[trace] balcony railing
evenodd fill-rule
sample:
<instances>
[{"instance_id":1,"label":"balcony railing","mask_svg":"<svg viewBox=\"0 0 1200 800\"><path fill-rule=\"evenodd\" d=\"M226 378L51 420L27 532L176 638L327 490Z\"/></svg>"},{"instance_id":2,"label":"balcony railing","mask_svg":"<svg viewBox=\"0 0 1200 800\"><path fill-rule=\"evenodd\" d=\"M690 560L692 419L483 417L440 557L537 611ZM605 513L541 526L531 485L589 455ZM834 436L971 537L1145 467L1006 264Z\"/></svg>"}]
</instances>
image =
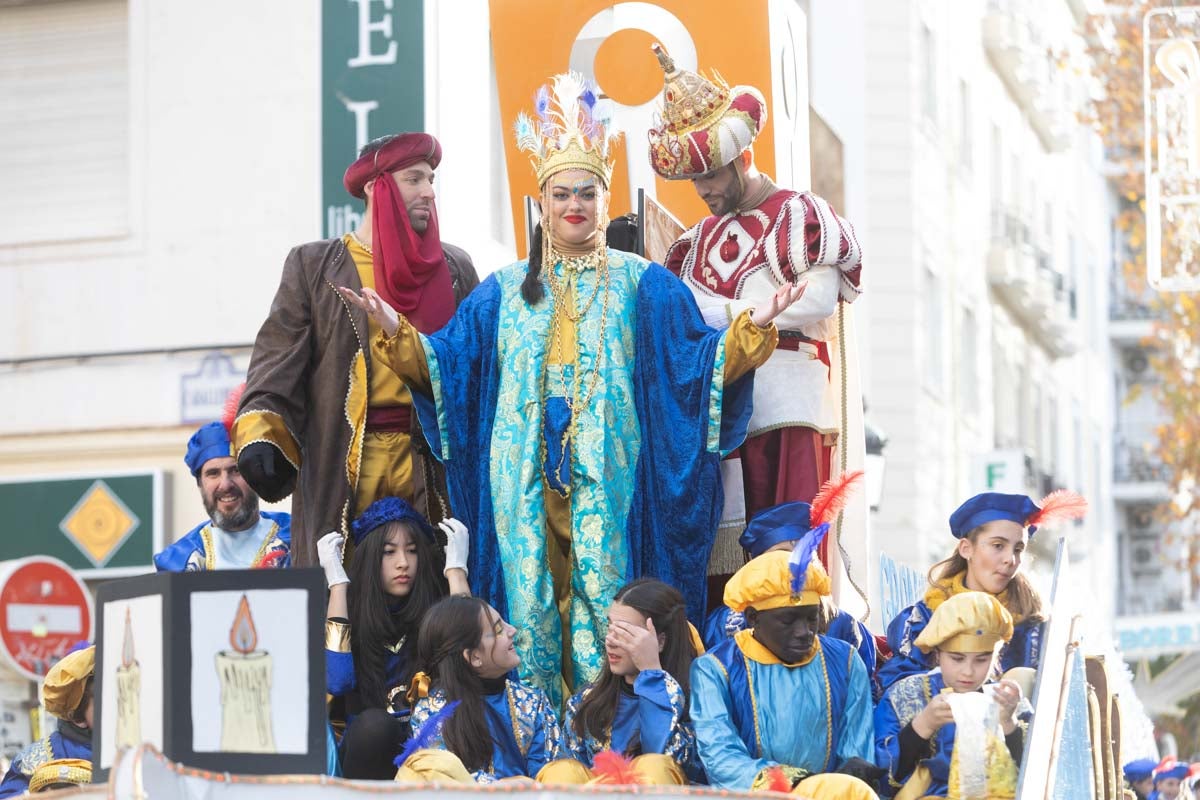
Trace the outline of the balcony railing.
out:
<instances>
[{"instance_id":1,"label":"balcony railing","mask_svg":"<svg viewBox=\"0 0 1200 800\"><path fill-rule=\"evenodd\" d=\"M1169 478L1169 472L1160 460L1145 448L1130 445L1119 442L1114 445L1114 480L1119 483L1165 483Z\"/></svg>"},{"instance_id":2,"label":"balcony railing","mask_svg":"<svg viewBox=\"0 0 1200 800\"><path fill-rule=\"evenodd\" d=\"M991 214L992 242L987 265L988 280L1009 310L1035 337L1052 357L1065 357L1074 354L1079 348L1079 333L1072 307L1073 292L1068 290L1065 276L1055 268L1051 253L1036 244L1032 228L1022 215L1012 209L996 208Z\"/></svg>"},{"instance_id":3,"label":"balcony railing","mask_svg":"<svg viewBox=\"0 0 1200 800\"><path fill-rule=\"evenodd\" d=\"M1050 46L1039 23L1040 4L1019 0L990 0L983 21L983 43L990 61L1012 96L1025 113L1032 127L1048 151L1059 151L1069 146L1073 127L1071 110L1063 76L1052 59Z\"/></svg>"}]
</instances>

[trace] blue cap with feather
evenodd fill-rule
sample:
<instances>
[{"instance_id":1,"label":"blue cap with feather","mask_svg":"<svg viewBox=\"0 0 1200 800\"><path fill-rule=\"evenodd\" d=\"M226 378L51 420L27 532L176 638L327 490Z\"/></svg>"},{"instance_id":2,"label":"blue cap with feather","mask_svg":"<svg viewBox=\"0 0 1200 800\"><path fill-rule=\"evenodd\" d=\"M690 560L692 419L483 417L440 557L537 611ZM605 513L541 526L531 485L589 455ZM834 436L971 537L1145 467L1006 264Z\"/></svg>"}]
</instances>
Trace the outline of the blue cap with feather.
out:
<instances>
[{"instance_id":1,"label":"blue cap with feather","mask_svg":"<svg viewBox=\"0 0 1200 800\"><path fill-rule=\"evenodd\" d=\"M215 458L225 458L233 456L228 428L221 422L210 422L197 430L189 440L184 460L193 476L197 476L206 462Z\"/></svg>"},{"instance_id":2,"label":"blue cap with feather","mask_svg":"<svg viewBox=\"0 0 1200 800\"><path fill-rule=\"evenodd\" d=\"M1131 783L1138 782L1151 778L1158 763L1154 759L1146 758L1142 758L1130 762L1124 765L1123 770L1125 779Z\"/></svg>"},{"instance_id":3,"label":"blue cap with feather","mask_svg":"<svg viewBox=\"0 0 1200 800\"><path fill-rule=\"evenodd\" d=\"M810 518L811 506L808 502L795 501L774 506L760 511L754 515L739 539L739 544L749 553L752 558L761 555L780 543L799 540L810 528Z\"/></svg>"}]
</instances>

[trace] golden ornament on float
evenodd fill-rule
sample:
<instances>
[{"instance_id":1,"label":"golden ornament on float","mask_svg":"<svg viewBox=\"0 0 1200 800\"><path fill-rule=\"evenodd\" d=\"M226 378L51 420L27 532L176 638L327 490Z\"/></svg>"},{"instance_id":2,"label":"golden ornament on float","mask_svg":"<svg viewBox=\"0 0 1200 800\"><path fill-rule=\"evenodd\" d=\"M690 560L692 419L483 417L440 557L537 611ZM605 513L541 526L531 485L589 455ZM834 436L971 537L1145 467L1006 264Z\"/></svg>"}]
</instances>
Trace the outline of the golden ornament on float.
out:
<instances>
[{"instance_id":1,"label":"golden ornament on float","mask_svg":"<svg viewBox=\"0 0 1200 800\"><path fill-rule=\"evenodd\" d=\"M256 650L257 635L247 598L244 593L239 602L229 637L233 650L218 652L215 656L215 663L221 689L221 705L222 721L221 750L231 752L277 753L273 735L271 714L272 658L266 651Z\"/></svg>"}]
</instances>

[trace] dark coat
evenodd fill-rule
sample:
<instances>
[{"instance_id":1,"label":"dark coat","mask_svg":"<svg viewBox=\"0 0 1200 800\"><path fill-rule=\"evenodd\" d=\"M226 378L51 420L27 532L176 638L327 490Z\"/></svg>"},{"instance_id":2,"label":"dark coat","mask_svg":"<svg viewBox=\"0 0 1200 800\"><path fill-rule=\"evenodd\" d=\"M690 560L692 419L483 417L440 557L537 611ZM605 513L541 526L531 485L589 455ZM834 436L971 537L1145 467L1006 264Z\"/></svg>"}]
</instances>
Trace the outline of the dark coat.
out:
<instances>
[{"instance_id":1,"label":"dark coat","mask_svg":"<svg viewBox=\"0 0 1200 800\"><path fill-rule=\"evenodd\" d=\"M349 537L349 522L361 509L353 508L364 433L371 364L367 313L345 302L336 288L363 289L357 269L341 238L307 243L292 249L285 262L282 277L268 316L256 338L233 436L236 454L253 441L266 441L278 448L300 471L292 486L291 556L293 567L316 565L315 541L326 532L339 529ZM445 498L444 479L439 463L429 454L423 435L413 427L413 504L435 522L444 516L436 493ZM480 283L468 253L459 247L443 243L457 304Z\"/></svg>"}]
</instances>

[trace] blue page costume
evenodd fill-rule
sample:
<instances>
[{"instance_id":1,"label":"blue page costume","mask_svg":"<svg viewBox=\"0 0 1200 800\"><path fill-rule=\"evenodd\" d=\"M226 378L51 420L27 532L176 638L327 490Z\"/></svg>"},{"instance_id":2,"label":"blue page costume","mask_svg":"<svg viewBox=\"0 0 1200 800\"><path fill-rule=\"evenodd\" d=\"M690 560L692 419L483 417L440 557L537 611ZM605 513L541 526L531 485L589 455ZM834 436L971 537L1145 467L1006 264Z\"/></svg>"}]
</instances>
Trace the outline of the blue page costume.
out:
<instances>
[{"instance_id":1,"label":"blue page costume","mask_svg":"<svg viewBox=\"0 0 1200 800\"><path fill-rule=\"evenodd\" d=\"M203 571L242 565L249 568L285 568L290 566L290 514L281 512L260 512L257 524L248 530L229 533L216 528L211 519L199 524L183 537L155 555L153 559L157 572ZM189 440L184 460L192 474L199 483L201 470L208 461L217 458L233 459L228 427L222 422L211 422L198 429Z\"/></svg>"},{"instance_id":2,"label":"blue page costume","mask_svg":"<svg viewBox=\"0 0 1200 800\"><path fill-rule=\"evenodd\" d=\"M990 492L978 494L964 502L949 518L949 527L954 538L960 542L989 523L1003 521L1014 523L1026 529L1031 538L1039 527L1059 521L1081 519L1086 512L1087 500L1073 492L1059 489L1036 503L1027 496ZM971 590L966 584L967 572L963 570L948 576L944 574L928 589L923 600L903 610L888 624L887 639L894 656L878 670L877 679L881 689L885 690L904 677L925 672L934 666L931 660L917 648L916 643L940 604ZM1005 671L1017 666L1036 668L1040 662L1043 621L1039 615L1024 617L1010 606L1009 589L1005 589L995 596L1013 616L1014 632L1001 651L1000 666Z\"/></svg>"},{"instance_id":3,"label":"blue page costume","mask_svg":"<svg viewBox=\"0 0 1200 800\"><path fill-rule=\"evenodd\" d=\"M892 620L887 629L888 644L895 655L880 667L877 674L881 688L885 690L903 678L927 672L933 666L929 658L915 647L915 642L927 625L935 609L948 598L968 590L963 583L963 574L958 574L943 587L931 587L927 592L924 600L906 608ZM1042 635L1046 624L1040 619L1024 619L1015 623L1013 638L1000 650L1000 668L1002 672L1015 667L1037 667L1040 661Z\"/></svg>"},{"instance_id":4,"label":"blue page costume","mask_svg":"<svg viewBox=\"0 0 1200 800\"><path fill-rule=\"evenodd\" d=\"M811 503L794 501L773 506L756 513L739 537L738 543L753 559L781 545L791 544L802 537L811 527ZM865 625L846 612L839 610L825 632L826 636L846 642L856 649L872 682L876 669L877 652L874 637ZM723 605L711 611L705 622L703 637L705 646L711 649L746 627L743 615Z\"/></svg>"},{"instance_id":5,"label":"blue page costume","mask_svg":"<svg viewBox=\"0 0 1200 800\"><path fill-rule=\"evenodd\" d=\"M913 724L914 720L937 696L947 692L954 695L939 667L924 673L908 676L893 684L885 693L874 711L876 762L888 772L881 784L886 796L893 796L904 787L910 796L945 797L950 791L951 765L958 727L954 722L944 724L927 739ZM988 653L994 661L996 646L1009 640L1013 631L1012 617L997 598L985 592L963 592L941 605L915 644L919 652L934 655L937 650L958 654ZM1005 736L1008 754L968 752L972 764L960 764L960 772L974 770L985 773L989 797L1013 797L1016 788L1017 766L1021 758L1025 731L1033 710L1023 698L1017 705L1014 730ZM978 691L980 687L958 687L960 692Z\"/></svg>"},{"instance_id":6,"label":"blue page costume","mask_svg":"<svg viewBox=\"0 0 1200 800\"><path fill-rule=\"evenodd\" d=\"M210 569L215 560L214 551L216 546L211 520L198 525L183 537L154 556L154 563L157 570L163 572L201 571ZM290 566L290 515L285 512L262 511L260 522L265 521L267 525L265 536L261 541L260 552L252 563L273 568L285 568Z\"/></svg>"},{"instance_id":7,"label":"blue page costume","mask_svg":"<svg viewBox=\"0 0 1200 800\"><path fill-rule=\"evenodd\" d=\"M581 736L575 731L574 722L587 689L578 692L568 700L564 719L565 755L591 767L597 752L608 749L630 757L650 753L666 755L675 761L692 782L702 782L703 771L697 754L694 729L686 714L687 700L678 682L664 670L652 669L639 672L629 693L623 692L619 697L612 725L607 737L601 740L590 734Z\"/></svg>"},{"instance_id":8,"label":"blue page costume","mask_svg":"<svg viewBox=\"0 0 1200 800\"><path fill-rule=\"evenodd\" d=\"M501 691L484 695L485 719L493 741L494 751L491 765L470 774L479 783L491 783L506 777L536 777L543 766L559 757L562 749L562 735L557 716L546 695L542 691L513 680L505 680ZM416 734L424 723L447 704L442 689L435 689L415 703L410 721L412 732ZM445 749L439 733L427 746L432 749Z\"/></svg>"},{"instance_id":9,"label":"blue page costume","mask_svg":"<svg viewBox=\"0 0 1200 800\"><path fill-rule=\"evenodd\" d=\"M785 665L754 640L751 631L742 631L695 661L692 670L692 710L704 766L713 785L731 789L748 789L761 769L783 763L815 773L832 771L849 758L872 759L871 689L864 666L854 650L841 641L820 635L811 659L802 665Z\"/></svg>"},{"instance_id":10,"label":"blue page costume","mask_svg":"<svg viewBox=\"0 0 1200 800\"><path fill-rule=\"evenodd\" d=\"M822 600L831 594L831 581L814 553L828 526L828 518L817 516L816 526L801 538L793 551L774 550L749 561L726 584L724 603L735 612L756 613L755 622L781 639L757 639L754 629L742 630L693 662L691 672L691 709L700 757L710 783L720 788L744 790L770 787L770 772L784 772L798 795L820 797L875 797L868 784L847 774L832 774L852 759L870 760L873 754L872 695L866 670L856 651L844 642L821 635L814 636L807 651L781 650L799 659L789 664L764 642L802 639L808 635L795 627L799 622L778 623L778 619L805 619L795 613L808 606L812 626L818 622ZM837 479L843 490L850 484L845 478Z\"/></svg>"},{"instance_id":11,"label":"blue page costume","mask_svg":"<svg viewBox=\"0 0 1200 800\"><path fill-rule=\"evenodd\" d=\"M43 702L47 712L58 718L56 728L46 737L27 746L14 757L0 784L0 798L14 797L25 793L36 770L49 762L64 759L78 759L86 762L92 759L92 731L84 725L71 722L83 718L82 708L91 698L85 698L85 690L94 673L95 646L88 646L70 652L51 667L43 681Z\"/></svg>"}]
</instances>

